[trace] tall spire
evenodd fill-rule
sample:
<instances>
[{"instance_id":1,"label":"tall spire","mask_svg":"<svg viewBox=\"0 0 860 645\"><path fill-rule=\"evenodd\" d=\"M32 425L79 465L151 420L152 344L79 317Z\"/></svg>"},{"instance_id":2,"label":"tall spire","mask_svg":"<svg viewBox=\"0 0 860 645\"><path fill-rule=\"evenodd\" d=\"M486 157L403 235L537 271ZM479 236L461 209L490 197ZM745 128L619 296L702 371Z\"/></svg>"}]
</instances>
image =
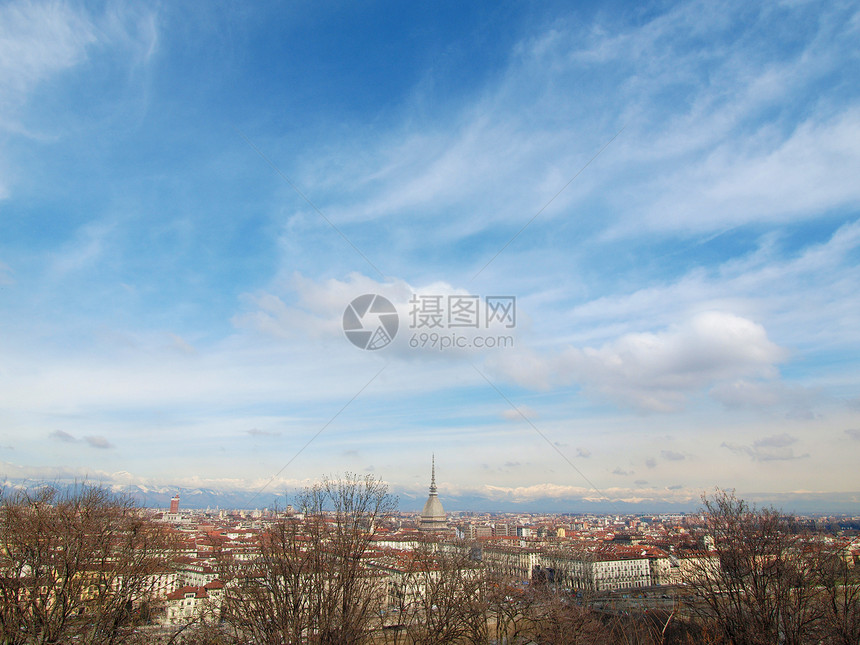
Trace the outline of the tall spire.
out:
<instances>
[{"instance_id":1,"label":"tall spire","mask_svg":"<svg viewBox=\"0 0 860 645\"><path fill-rule=\"evenodd\" d=\"M446 516L442 505L438 498L435 477L435 454L433 454L431 464L431 482L429 490L429 495L421 513L421 516L419 528L423 531L445 531L447 526Z\"/></svg>"}]
</instances>

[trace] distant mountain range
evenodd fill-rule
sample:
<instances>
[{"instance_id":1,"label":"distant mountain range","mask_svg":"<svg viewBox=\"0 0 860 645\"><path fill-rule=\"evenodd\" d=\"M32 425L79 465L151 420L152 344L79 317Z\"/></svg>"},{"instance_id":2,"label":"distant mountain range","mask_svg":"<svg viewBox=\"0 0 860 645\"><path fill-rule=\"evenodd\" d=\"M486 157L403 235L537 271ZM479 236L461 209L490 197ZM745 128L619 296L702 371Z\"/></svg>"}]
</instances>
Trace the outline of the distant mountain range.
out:
<instances>
[{"instance_id":1,"label":"distant mountain range","mask_svg":"<svg viewBox=\"0 0 860 645\"><path fill-rule=\"evenodd\" d=\"M484 512L609 513L626 514L643 512L666 513L692 512L696 510L696 505L661 503L645 505L603 502L590 502L585 500L548 498L520 502L491 500L478 496L439 496L448 512L469 511ZM201 488L146 488L137 486L113 487L116 491L131 495L143 506L153 508L168 508L172 496L178 493L180 497L180 508L201 509L211 508L232 509L255 509L283 507L293 502L291 495L269 492L259 493L236 490L227 491ZM427 495L418 496L412 491L393 490L393 494L398 497L398 509L405 512L422 510Z\"/></svg>"},{"instance_id":2,"label":"distant mountain range","mask_svg":"<svg viewBox=\"0 0 860 645\"><path fill-rule=\"evenodd\" d=\"M699 507L698 503L653 500L634 503L552 498L541 498L524 501L494 500L476 495L446 495L439 493L446 512L471 511L475 512L538 513L650 514L696 512ZM294 490L288 494L271 491L220 490L209 488L190 488L165 486L109 485L110 490L130 496L143 507L168 509L173 495L180 494L180 509L245 509L282 508L291 503ZM788 513L811 514L835 514L860 515L860 492L848 493L749 493L741 496L759 506L773 506ZM417 495L414 490L396 490L392 493L397 496L401 512L420 511L426 499L425 494ZM33 482L15 482L7 480L3 485L8 488L33 487ZM60 483L70 488L75 485Z\"/></svg>"}]
</instances>

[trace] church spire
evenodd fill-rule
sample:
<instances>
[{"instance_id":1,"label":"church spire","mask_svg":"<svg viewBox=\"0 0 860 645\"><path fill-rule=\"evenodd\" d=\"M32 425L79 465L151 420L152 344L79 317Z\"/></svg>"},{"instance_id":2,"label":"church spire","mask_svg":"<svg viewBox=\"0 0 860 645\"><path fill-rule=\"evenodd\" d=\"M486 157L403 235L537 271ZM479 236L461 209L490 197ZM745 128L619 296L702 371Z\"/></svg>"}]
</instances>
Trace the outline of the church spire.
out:
<instances>
[{"instance_id":1,"label":"church spire","mask_svg":"<svg viewBox=\"0 0 860 645\"><path fill-rule=\"evenodd\" d=\"M431 477L430 494L433 495L437 495L437 489L435 479L435 454L432 455Z\"/></svg>"}]
</instances>

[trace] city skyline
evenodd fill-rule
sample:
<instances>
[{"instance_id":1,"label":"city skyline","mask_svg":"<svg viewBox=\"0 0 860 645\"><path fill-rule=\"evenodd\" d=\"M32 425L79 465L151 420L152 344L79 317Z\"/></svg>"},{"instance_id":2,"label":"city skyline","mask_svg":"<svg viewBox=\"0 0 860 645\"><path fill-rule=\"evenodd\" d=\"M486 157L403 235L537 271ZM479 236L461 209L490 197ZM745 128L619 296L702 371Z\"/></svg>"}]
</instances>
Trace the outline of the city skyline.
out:
<instances>
[{"instance_id":1,"label":"city skyline","mask_svg":"<svg viewBox=\"0 0 860 645\"><path fill-rule=\"evenodd\" d=\"M0 476L11 482L87 480L148 490L205 489L266 495L299 488L330 472L371 473L419 508L426 496L431 452L436 454L438 492L445 508L697 508L701 492L735 488L743 498L809 511L847 510L860 504L860 303L860 103L855 76L860 10L856 2L748 6L742 2L627 5L582 3L404 6L399 4L221 7L9 2L0 11L0 326ZM398 314L376 349L362 349L345 313L364 294L379 294ZM482 317L473 328L446 308L440 326L421 326L416 310L436 299L446 307L471 297ZM443 348L420 335L433 333L470 344Z\"/></svg>"}]
</instances>

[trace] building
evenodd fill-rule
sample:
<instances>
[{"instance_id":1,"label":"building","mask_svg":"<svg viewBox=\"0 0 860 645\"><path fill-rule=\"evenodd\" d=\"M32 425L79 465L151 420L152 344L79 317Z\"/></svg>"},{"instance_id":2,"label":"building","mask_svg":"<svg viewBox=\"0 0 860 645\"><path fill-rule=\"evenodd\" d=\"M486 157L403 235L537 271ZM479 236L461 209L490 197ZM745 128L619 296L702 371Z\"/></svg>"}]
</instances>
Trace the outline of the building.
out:
<instances>
[{"instance_id":1,"label":"building","mask_svg":"<svg viewBox=\"0 0 860 645\"><path fill-rule=\"evenodd\" d=\"M224 583L216 579L204 586L185 586L167 595L166 614L164 618L167 624L185 623L191 620L209 621L217 619L223 598Z\"/></svg>"},{"instance_id":2,"label":"building","mask_svg":"<svg viewBox=\"0 0 860 645\"><path fill-rule=\"evenodd\" d=\"M550 572L551 580L565 588L587 591L602 592L624 589L642 588L652 586L650 560L644 556L624 556L607 552L587 553L574 553L554 552L541 554L539 561L544 571Z\"/></svg>"},{"instance_id":3,"label":"building","mask_svg":"<svg viewBox=\"0 0 860 645\"><path fill-rule=\"evenodd\" d=\"M420 529L423 531L444 531L448 528L446 516L442 505L438 498L435 480L435 456L433 456L431 471L431 482L429 490L429 495L421 513L420 522Z\"/></svg>"},{"instance_id":4,"label":"building","mask_svg":"<svg viewBox=\"0 0 860 645\"><path fill-rule=\"evenodd\" d=\"M481 525L470 522L462 526L462 534L465 539L474 540L490 538L494 536L494 532L493 527L486 525Z\"/></svg>"},{"instance_id":5,"label":"building","mask_svg":"<svg viewBox=\"0 0 860 645\"><path fill-rule=\"evenodd\" d=\"M516 531L515 527L513 527L506 523L495 523L493 527L493 537L507 537L512 535L514 536L516 535Z\"/></svg>"},{"instance_id":6,"label":"building","mask_svg":"<svg viewBox=\"0 0 860 645\"><path fill-rule=\"evenodd\" d=\"M170 501L170 514L179 514L179 504L180 498L177 493Z\"/></svg>"},{"instance_id":7,"label":"building","mask_svg":"<svg viewBox=\"0 0 860 645\"><path fill-rule=\"evenodd\" d=\"M528 581L534 569L540 562L540 557L537 549L508 546L495 545L483 547L481 551L481 560L490 572L512 577L520 581Z\"/></svg>"}]
</instances>

